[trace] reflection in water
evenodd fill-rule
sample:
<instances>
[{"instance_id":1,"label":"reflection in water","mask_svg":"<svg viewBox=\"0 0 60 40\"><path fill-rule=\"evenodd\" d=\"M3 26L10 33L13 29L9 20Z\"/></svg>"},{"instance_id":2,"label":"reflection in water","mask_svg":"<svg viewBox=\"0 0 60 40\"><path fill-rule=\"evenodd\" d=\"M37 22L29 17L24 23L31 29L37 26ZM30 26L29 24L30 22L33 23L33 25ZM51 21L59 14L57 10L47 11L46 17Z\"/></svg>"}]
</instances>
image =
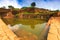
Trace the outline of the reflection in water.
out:
<instances>
[{"instance_id":1,"label":"reflection in water","mask_svg":"<svg viewBox=\"0 0 60 40\"><path fill-rule=\"evenodd\" d=\"M45 30L46 21L45 20L37 19L21 19L15 18L17 19L13 18L15 19L3 19L6 24L8 24L8 27L19 37L20 37L21 40L45 40L46 38L48 28L46 29Z\"/></svg>"},{"instance_id":2,"label":"reflection in water","mask_svg":"<svg viewBox=\"0 0 60 40\"><path fill-rule=\"evenodd\" d=\"M22 40L26 39L27 40L45 40L46 38L46 31L48 30L44 30L45 28L46 23L41 23L43 24L37 24L32 26L34 27L33 29L31 25L29 25L17 24L11 27L11 24L10 26L8 25L9 28L15 32L15 34L21 38L22 38Z\"/></svg>"},{"instance_id":3,"label":"reflection in water","mask_svg":"<svg viewBox=\"0 0 60 40\"><path fill-rule=\"evenodd\" d=\"M15 32L16 31L23 25L21 24L17 24L13 26L12 27L9 23L8 26L11 30Z\"/></svg>"}]
</instances>

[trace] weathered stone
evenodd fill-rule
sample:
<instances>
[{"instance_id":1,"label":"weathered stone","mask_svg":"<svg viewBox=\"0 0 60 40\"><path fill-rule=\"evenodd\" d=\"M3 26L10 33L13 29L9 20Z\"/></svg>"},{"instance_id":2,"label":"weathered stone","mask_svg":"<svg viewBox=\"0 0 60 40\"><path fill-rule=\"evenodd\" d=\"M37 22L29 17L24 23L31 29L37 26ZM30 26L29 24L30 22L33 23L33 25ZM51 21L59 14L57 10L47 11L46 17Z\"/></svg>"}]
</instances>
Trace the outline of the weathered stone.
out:
<instances>
[{"instance_id":1,"label":"weathered stone","mask_svg":"<svg viewBox=\"0 0 60 40\"><path fill-rule=\"evenodd\" d=\"M47 25L50 25L50 29L48 35L47 40L60 40L60 17L55 17L51 18L48 22Z\"/></svg>"},{"instance_id":2,"label":"weathered stone","mask_svg":"<svg viewBox=\"0 0 60 40\"><path fill-rule=\"evenodd\" d=\"M0 40L19 40L19 38L10 30L4 22L0 19Z\"/></svg>"}]
</instances>

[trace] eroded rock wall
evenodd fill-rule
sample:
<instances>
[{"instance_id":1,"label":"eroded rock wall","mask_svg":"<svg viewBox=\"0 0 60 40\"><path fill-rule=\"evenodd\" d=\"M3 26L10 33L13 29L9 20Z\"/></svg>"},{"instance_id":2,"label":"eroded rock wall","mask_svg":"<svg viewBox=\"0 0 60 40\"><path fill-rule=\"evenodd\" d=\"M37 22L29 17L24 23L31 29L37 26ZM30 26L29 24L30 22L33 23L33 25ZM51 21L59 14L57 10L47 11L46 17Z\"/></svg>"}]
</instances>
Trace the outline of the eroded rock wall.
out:
<instances>
[{"instance_id":1,"label":"eroded rock wall","mask_svg":"<svg viewBox=\"0 0 60 40\"><path fill-rule=\"evenodd\" d=\"M53 18L47 22L51 25L50 26L49 32L48 35L47 40L60 40L60 17L57 17Z\"/></svg>"},{"instance_id":2,"label":"eroded rock wall","mask_svg":"<svg viewBox=\"0 0 60 40\"><path fill-rule=\"evenodd\" d=\"M19 40L19 38L10 30L4 22L0 19L0 40Z\"/></svg>"}]
</instances>

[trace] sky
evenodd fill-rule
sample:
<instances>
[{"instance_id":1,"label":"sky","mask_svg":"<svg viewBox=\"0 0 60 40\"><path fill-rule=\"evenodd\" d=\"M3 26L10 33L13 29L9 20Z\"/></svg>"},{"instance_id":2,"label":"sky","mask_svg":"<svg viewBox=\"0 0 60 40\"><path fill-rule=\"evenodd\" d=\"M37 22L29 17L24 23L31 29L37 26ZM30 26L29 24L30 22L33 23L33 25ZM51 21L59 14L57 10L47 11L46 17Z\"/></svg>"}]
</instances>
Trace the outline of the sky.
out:
<instances>
[{"instance_id":1,"label":"sky","mask_svg":"<svg viewBox=\"0 0 60 40\"><path fill-rule=\"evenodd\" d=\"M0 0L0 7L6 6L4 7L8 8L8 5L11 5L15 7L16 8L29 7L30 7L32 2L35 2L36 3L36 7L41 8L53 10L60 10L60 0Z\"/></svg>"}]
</instances>

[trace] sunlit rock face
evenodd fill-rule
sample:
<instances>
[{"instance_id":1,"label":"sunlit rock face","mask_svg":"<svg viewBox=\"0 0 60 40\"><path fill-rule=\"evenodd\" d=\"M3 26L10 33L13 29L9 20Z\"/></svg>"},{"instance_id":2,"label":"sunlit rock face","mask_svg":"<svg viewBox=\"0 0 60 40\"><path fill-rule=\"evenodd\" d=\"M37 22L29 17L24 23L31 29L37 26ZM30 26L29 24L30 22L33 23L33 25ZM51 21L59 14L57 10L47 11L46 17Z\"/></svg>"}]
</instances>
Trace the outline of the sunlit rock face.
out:
<instances>
[{"instance_id":1,"label":"sunlit rock face","mask_svg":"<svg viewBox=\"0 0 60 40\"><path fill-rule=\"evenodd\" d=\"M8 27L0 18L0 40L19 40L19 39Z\"/></svg>"},{"instance_id":2,"label":"sunlit rock face","mask_svg":"<svg viewBox=\"0 0 60 40\"><path fill-rule=\"evenodd\" d=\"M54 17L48 21L48 24L50 24L50 27L48 35L47 40L60 40L60 17Z\"/></svg>"}]
</instances>

